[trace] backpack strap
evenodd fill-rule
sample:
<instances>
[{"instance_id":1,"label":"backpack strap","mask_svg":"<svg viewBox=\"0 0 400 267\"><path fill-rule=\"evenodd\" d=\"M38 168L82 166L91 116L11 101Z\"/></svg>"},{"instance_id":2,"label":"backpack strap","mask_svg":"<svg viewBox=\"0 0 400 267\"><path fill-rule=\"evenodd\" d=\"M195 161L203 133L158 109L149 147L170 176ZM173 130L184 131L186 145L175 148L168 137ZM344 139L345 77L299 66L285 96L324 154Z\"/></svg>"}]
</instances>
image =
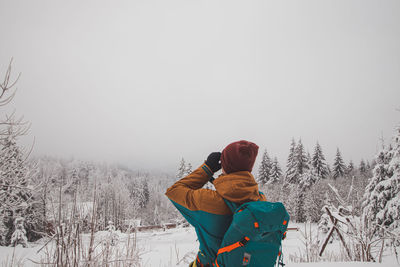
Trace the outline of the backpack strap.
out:
<instances>
[{"instance_id":1,"label":"backpack strap","mask_svg":"<svg viewBox=\"0 0 400 267\"><path fill-rule=\"evenodd\" d=\"M234 214L237 209L238 209L240 205L238 204L225 199L224 197L223 199L225 203L231 211Z\"/></svg>"},{"instance_id":2,"label":"backpack strap","mask_svg":"<svg viewBox=\"0 0 400 267\"><path fill-rule=\"evenodd\" d=\"M192 263L193 265L191 266L190 264L189 267L211 267L211 265L209 263L205 264L201 263L201 262L198 255L197 254L196 260L193 262Z\"/></svg>"},{"instance_id":3,"label":"backpack strap","mask_svg":"<svg viewBox=\"0 0 400 267\"><path fill-rule=\"evenodd\" d=\"M284 267L286 264L283 263L283 259L282 248L282 244L279 249L278 257L279 255L278 260L276 266L279 267Z\"/></svg>"},{"instance_id":4,"label":"backpack strap","mask_svg":"<svg viewBox=\"0 0 400 267\"><path fill-rule=\"evenodd\" d=\"M245 246L250 239L249 238L245 236L242 240L227 246L223 247L218 250L217 257L216 256L215 261L212 266L221 267L218 263L218 255L223 253L230 252L233 250L237 249L237 248Z\"/></svg>"},{"instance_id":5,"label":"backpack strap","mask_svg":"<svg viewBox=\"0 0 400 267\"><path fill-rule=\"evenodd\" d=\"M245 246L246 244L250 239L248 237L244 237L242 240L235 243L219 249L217 255L221 254L222 253L229 252L237 248Z\"/></svg>"}]
</instances>

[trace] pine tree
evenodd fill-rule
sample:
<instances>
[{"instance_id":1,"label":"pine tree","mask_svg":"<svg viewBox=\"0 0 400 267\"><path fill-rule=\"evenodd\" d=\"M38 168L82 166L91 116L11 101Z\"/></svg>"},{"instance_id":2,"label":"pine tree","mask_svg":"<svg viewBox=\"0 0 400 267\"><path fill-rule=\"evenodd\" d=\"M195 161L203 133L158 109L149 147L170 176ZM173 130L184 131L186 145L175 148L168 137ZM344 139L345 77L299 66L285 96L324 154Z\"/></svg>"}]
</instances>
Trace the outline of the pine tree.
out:
<instances>
[{"instance_id":1,"label":"pine tree","mask_svg":"<svg viewBox=\"0 0 400 267\"><path fill-rule=\"evenodd\" d=\"M305 206L306 192L302 189L300 184L298 184L295 189L296 191L295 214L295 221L298 223L302 223L306 221L306 208Z\"/></svg>"},{"instance_id":2,"label":"pine tree","mask_svg":"<svg viewBox=\"0 0 400 267\"><path fill-rule=\"evenodd\" d=\"M280 178L282 174L282 171L280 167L278 162L277 157L275 157L273 163L272 161L272 165L270 173L270 179L269 183L271 183L272 184L280 181Z\"/></svg>"},{"instance_id":3,"label":"pine tree","mask_svg":"<svg viewBox=\"0 0 400 267\"><path fill-rule=\"evenodd\" d=\"M187 165L185 171L185 176L186 176L192 173L192 167L191 163L187 163Z\"/></svg>"},{"instance_id":4,"label":"pine tree","mask_svg":"<svg viewBox=\"0 0 400 267\"><path fill-rule=\"evenodd\" d=\"M366 166L366 171L367 171L371 170L371 166L368 160L367 159Z\"/></svg>"},{"instance_id":5,"label":"pine tree","mask_svg":"<svg viewBox=\"0 0 400 267\"><path fill-rule=\"evenodd\" d=\"M142 183L142 195L140 203L141 208L142 208L146 207L149 201L150 195L148 185L147 179L144 179Z\"/></svg>"},{"instance_id":6,"label":"pine tree","mask_svg":"<svg viewBox=\"0 0 400 267\"><path fill-rule=\"evenodd\" d=\"M66 185L64 191L64 193L72 195L75 193L79 183L78 172L78 171L75 165L71 166L69 170L66 170L67 175L66 176Z\"/></svg>"},{"instance_id":7,"label":"pine tree","mask_svg":"<svg viewBox=\"0 0 400 267\"><path fill-rule=\"evenodd\" d=\"M339 177L343 177L345 173L346 169L346 167L343 160L340 152L338 148L337 149L336 156L334 160L333 171L333 178L336 179Z\"/></svg>"},{"instance_id":8,"label":"pine tree","mask_svg":"<svg viewBox=\"0 0 400 267\"><path fill-rule=\"evenodd\" d=\"M322 214L322 209L324 205L324 197L327 191L326 184L327 181L324 179L320 179L312 186L311 187L307 194L305 202L307 220L311 222L317 223L320 219Z\"/></svg>"},{"instance_id":9,"label":"pine tree","mask_svg":"<svg viewBox=\"0 0 400 267\"><path fill-rule=\"evenodd\" d=\"M186 163L184 159L185 158L182 158L179 166L178 171L176 175L177 178L180 179L186 176L187 170Z\"/></svg>"},{"instance_id":10,"label":"pine tree","mask_svg":"<svg viewBox=\"0 0 400 267\"><path fill-rule=\"evenodd\" d=\"M322 149L318 142L317 143L315 147L314 152L312 159L312 165L314 169L317 176L321 178L327 178L328 174L328 170L325 158L323 154Z\"/></svg>"},{"instance_id":11,"label":"pine tree","mask_svg":"<svg viewBox=\"0 0 400 267\"><path fill-rule=\"evenodd\" d=\"M370 179L365 191L363 199L364 199L363 204L363 213L373 222L376 218L376 214L383 208L386 203L381 203L381 199L379 199L379 196L382 192L384 188L377 185L388 179L387 178L389 170L389 166L388 165L391 160L390 155L386 149L384 149L378 153L376 161L378 162L373 171L373 175Z\"/></svg>"},{"instance_id":12,"label":"pine tree","mask_svg":"<svg viewBox=\"0 0 400 267\"><path fill-rule=\"evenodd\" d=\"M320 218L318 225L318 231L319 229L322 233L327 234L331 226L331 221L329 215L327 214L326 213L325 209L323 209L324 211ZM329 208L333 207L332 206L332 202L327 191L325 191L325 195L323 203L323 206L327 206ZM322 211L322 208L321 209Z\"/></svg>"},{"instance_id":13,"label":"pine tree","mask_svg":"<svg viewBox=\"0 0 400 267\"><path fill-rule=\"evenodd\" d=\"M305 171L309 169L309 167L308 163L309 159L304 149L304 147L300 139L296 148L295 158L296 162L297 176L302 175Z\"/></svg>"},{"instance_id":14,"label":"pine tree","mask_svg":"<svg viewBox=\"0 0 400 267\"><path fill-rule=\"evenodd\" d=\"M11 246L15 246L14 247L19 244L21 244L25 249L28 245L28 241L26 235L26 231L24 225L24 219L21 217L19 217L15 219L14 226L15 230L12 235L11 238Z\"/></svg>"},{"instance_id":15,"label":"pine tree","mask_svg":"<svg viewBox=\"0 0 400 267\"><path fill-rule=\"evenodd\" d=\"M12 127L9 130L9 135L5 137L1 140L0 161L0 218L3 222L0 224L7 226L6 235L1 238L3 243L6 244L10 242L11 236L14 229L14 219L18 217L25 217L29 216L32 221L32 202L33 204L32 187L28 184L27 169L24 162L23 155L16 143L15 138L12 133ZM28 229L28 234L29 236L32 229Z\"/></svg>"},{"instance_id":16,"label":"pine tree","mask_svg":"<svg viewBox=\"0 0 400 267\"><path fill-rule=\"evenodd\" d=\"M384 184L385 191L383 195L387 201L385 208L377 214L377 223L378 223L399 235L400 233L400 127L396 128L396 133L393 139L389 157L393 158L389 163L389 177L387 181L387 185Z\"/></svg>"},{"instance_id":17,"label":"pine tree","mask_svg":"<svg viewBox=\"0 0 400 267\"><path fill-rule=\"evenodd\" d=\"M306 168L304 173L300 175L299 182L299 186L300 190L305 191L309 190L319 179L318 175L316 174L316 170L313 168ZM309 154L308 153L307 159L308 157L308 161L307 165L310 166L312 165L312 160Z\"/></svg>"},{"instance_id":18,"label":"pine tree","mask_svg":"<svg viewBox=\"0 0 400 267\"><path fill-rule=\"evenodd\" d=\"M287 160L285 180L289 183L294 180L294 176L296 175L296 167L295 154L296 144L294 139L292 139L290 147L288 159Z\"/></svg>"},{"instance_id":19,"label":"pine tree","mask_svg":"<svg viewBox=\"0 0 400 267\"><path fill-rule=\"evenodd\" d=\"M303 173L307 170L309 169L308 163L308 159L306 154L302 143L300 139L294 151L293 162L293 170L289 178L288 176L287 182L294 184L298 184L300 182L300 178Z\"/></svg>"},{"instance_id":20,"label":"pine tree","mask_svg":"<svg viewBox=\"0 0 400 267\"><path fill-rule=\"evenodd\" d=\"M352 160L351 159L346 169L346 175L349 176L353 176L354 170L354 165Z\"/></svg>"},{"instance_id":21,"label":"pine tree","mask_svg":"<svg viewBox=\"0 0 400 267\"><path fill-rule=\"evenodd\" d=\"M298 184L300 181L300 176L311 167L309 165L308 163L309 159L305 151L302 143L300 139L297 145L297 147L293 139L292 141L289 156L287 166L288 166L286 174L286 182L294 184Z\"/></svg>"},{"instance_id":22,"label":"pine tree","mask_svg":"<svg viewBox=\"0 0 400 267\"><path fill-rule=\"evenodd\" d=\"M306 192L315 181L316 179L314 174L312 168L310 168L311 162L311 158L310 154L305 152L305 151L302 143L300 139L294 151L294 164L295 168L290 180L287 182L294 184L292 187L292 191L295 197L294 208L294 217L296 222L305 222L306 218L306 214L305 201L307 193Z\"/></svg>"},{"instance_id":23,"label":"pine tree","mask_svg":"<svg viewBox=\"0 0 400 267\"><path fill-rule=\"evenodd\" d=\"M330 166L328 162L327 165L328 177L331 177L332 175L332 171Z\"/></svg>"},{"instance_id":24,"label":"pine tree","mask_svg":"<svg viewBox=\"0 0 400 267\"><path fill-rule=\"evenodd\" d=\"M271 160L268 154L267 150L265 150L263 154L262 160L259 168L258 179L258 183L260 183L262 185L269 183L270 179L271 170L272 166Z\"/></svg>"},{"instance_id":25,"label":"pine tree","mask_svg":"<svg viewBox=\"0 0 400 267\"><path fill-rule=\"evenodd\" d=\"M362 159L359 166L359 170L360 174L365 175L367 171L366 164L364 160Z\"/></svg>"},{"instance_id":26,"label":"pine tree","mask_svg":"<svg viewBox=\"0 0 400 267\"><path fill-rule=\"evenodd\" d=\"M311 155L308 150L306 156L307 163L307 167L309 170L312 166L312 160Z\"/></svg>"},{"instance_id":27,"label":"pine tree","mask_svg":"<svg viewBox=\"0 0 400 267\"><path fill-rule=\"evenodd\" d=\"M306 207L306 201L307 197L310 192L310 188L319 180L319 178L316 173L314 168L310 168L307 166L312 166L312 159L308 152L307 158L308 162L303 169L303 173L299 176L299 180L298 184L296 188L297 192L297 201L295 206L296 222L305 222L308 213Z\"/></svg>"},{"instance_id":28,"label":"pine tree","mask_svg":"<svg viewBox=\"0 0 400 267\"><path fill-rule=\"evenodd\" d=\"M381 227L389 228L389 230L400 233L400 150L400 126L397 130L392 142L385 150L385 148L378 154L372 176L364 194L363 211L364 215Z\"/></svg>"}]
</instances>

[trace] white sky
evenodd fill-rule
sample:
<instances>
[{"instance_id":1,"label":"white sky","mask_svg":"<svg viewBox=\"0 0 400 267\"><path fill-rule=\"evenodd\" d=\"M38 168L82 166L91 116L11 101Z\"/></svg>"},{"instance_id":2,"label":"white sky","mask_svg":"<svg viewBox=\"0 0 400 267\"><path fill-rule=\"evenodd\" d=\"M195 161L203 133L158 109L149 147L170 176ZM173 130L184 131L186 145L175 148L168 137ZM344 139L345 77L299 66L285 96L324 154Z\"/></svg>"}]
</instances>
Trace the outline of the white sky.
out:
<instances>
[{"instance_id":1,"label":"white sky","mask_svg":"<svg viewBox=\"0 0 400 267\"><path fill-rule=\"evenodd\" d=\"M28 145L36 136L35 153L123 163L134 168L175 170L182 156L196 166L211 152L220 150L232 141L247 139L260 145L260 155L265 147L272 156L278 156L281 166L285 166L291 138L302 138L304 145L312 152L315 142L319 141L327 158L331 163L338 145L346 161L353 159L357 165L361 158L372 158L376 153L381 132L385 138L390 138L394 128L400 121L400 100L400 1L336 1L234 1L203 0L79 1L12 1L0 0L0 73L4 73L10 58L14 57L14 74L22 72L17 95L9 109L14 109L32 123L29 137L22 142Z\"/></svg>"}]
</instances>

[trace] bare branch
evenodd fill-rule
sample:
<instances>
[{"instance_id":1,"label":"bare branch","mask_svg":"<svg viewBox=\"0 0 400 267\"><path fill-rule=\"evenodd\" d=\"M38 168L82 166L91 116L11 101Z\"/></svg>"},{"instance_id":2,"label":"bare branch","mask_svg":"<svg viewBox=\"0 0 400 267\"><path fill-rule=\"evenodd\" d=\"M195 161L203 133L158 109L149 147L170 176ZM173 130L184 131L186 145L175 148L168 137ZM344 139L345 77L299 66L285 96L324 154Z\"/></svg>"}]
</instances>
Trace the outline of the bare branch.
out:
<instances>
[{"instance_id":1,"label":"bare branch","mask_svg":"<svg viewBox=\"0 0 400 267\"><path fill-rule=\"evenodd\" d=\"M0 100L0 106L4 106L8 104L13 99L15 95L17 90L15 91L14 91L11 95L6 98L2 100Z\"/></svg>"},{"instance_id":2,"label":"bare branch","mask_svg":"<svg viewBox=\"0 0 400 267\"><path fill-rule=\"evenodd\" d=\"M25 160L24 158L24 162L27 161L27 160L31 154L33 150L35 143L36 140L34 136L34 139L32 143L32 145L29 151L26 155Z\"/></svg>"},{"instance_id":3,"label":"bare branch","mask_svg":"<svg viewBox=\"0 0 400 267\"><path fill-rule=\"evenodd\" d=\"M19 79L21 75L21 73L19 73L16 79L10 84L10 77L11 75L13 58L11 58L8 68L7 68L3 83L0 84L0 90L1 88L0 96L0 100L4 95L5 93L15 86ZM12 94L11 96L0 102L0 106L4 105L7 103L9 103L15 94Z\"/></svg>"},{"instance_id":4,"label":"bare branch","mask_svg":"<svg viewBox=\"0 0 400 267\"><path fill-rule=\"evenodd\" d=\"M0 129L0 138L3 136L12 136L14 137L26 135L26 134L29 130L31 125L29 122L23 121L24 117L22 116L17 119L16 117L15 119L15 111L10 115L6 115L5 121L0 122L0 126L6 126L6 128L4 129Z\"/></svg>"}]
</instances>

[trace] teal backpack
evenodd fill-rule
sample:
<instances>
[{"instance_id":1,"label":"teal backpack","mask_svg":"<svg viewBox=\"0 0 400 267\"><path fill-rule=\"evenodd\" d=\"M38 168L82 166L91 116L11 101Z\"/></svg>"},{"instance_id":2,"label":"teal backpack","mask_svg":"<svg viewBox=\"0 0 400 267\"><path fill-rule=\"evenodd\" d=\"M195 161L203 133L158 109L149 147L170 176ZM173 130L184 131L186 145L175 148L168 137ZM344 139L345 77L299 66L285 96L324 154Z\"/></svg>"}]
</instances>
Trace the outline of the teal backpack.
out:
<instances>
[{"instance_id":1,"label":"teal backpack","mask_svg":"<svg viewBox=\"0 0 400 267\"><path fill-rule=\"evenodd\" d=\"M284 265L281 253L281 242L285 237L288 224L290 218L283 204L279 202L270 202L262 201L248 202L239 206L231 201L224 200L233 213L233 221L225 234L213 266L220 267L237 267L241 266L256 267L273 267L276 263L279 256L279 265Z\"/></svg>"}]
</instances>

